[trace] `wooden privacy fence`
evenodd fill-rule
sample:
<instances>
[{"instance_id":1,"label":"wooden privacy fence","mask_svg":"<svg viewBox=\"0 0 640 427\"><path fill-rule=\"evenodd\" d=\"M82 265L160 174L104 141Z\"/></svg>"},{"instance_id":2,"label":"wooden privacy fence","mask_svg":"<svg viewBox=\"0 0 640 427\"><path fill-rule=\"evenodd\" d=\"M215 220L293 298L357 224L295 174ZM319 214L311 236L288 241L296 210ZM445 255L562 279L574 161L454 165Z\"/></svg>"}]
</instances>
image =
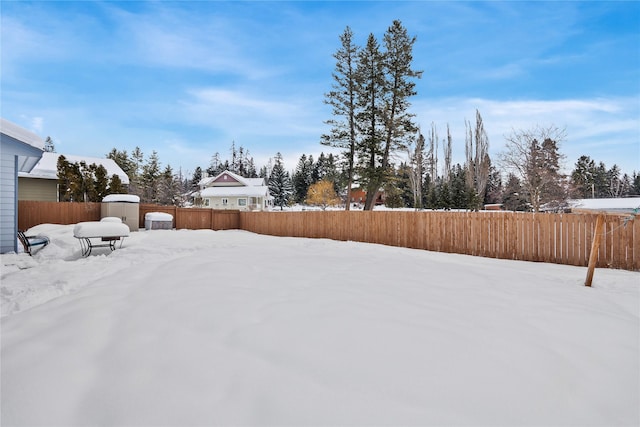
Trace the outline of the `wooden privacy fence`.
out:
<instances>
[{"instance_id":1,"label":"wooden privacy fence","mask_svg":"<svg viewBox=\"0 0 640 427\"><path fill-rule=\"evenodd\" d=\"M45 223L66 225L86 221L99 221L101 216L101 203L66 203L52 202L30 201L18 201L18 228L21 230L26 230L36 225Z\"/></svg>"},{"instance_id":2,"label":"wooden privacy fence","mask_svg":"<svg viewBox=\"0 0 640 427\"><path fill-rule=\"evenodd\" d=\"M101 217L101 203L68 203L32 201L18 201L18 229L26 230L36 225L45 223L66 225L86 221L99 221ZM150 204L139 204L139 226L145 228L145 214L149 212L164 212L172 214L174 219L173 227L183 229L209 229L218 230L239 228L239 218L238 211L230 211L206 209L178 208L171 206L162 206Z\"/></svg>"},{"instance_id":3,"label":"wooden privacy fence","mask_svg":"<svg viewBox=\"0 0 640 427\"><path fill-rule=\"evenodd\" d=\"M139 221L141 227L145 227L145 214L151 212L163 212L173 215L174 221L173 226L178 229L211 229L216 230L239 229L239 212L236 210L216 210L205 208L180 208L173 206L161 206L149 204L140 204L140 210Z\"/></svg>"},{"instance_id":4,"label":"wooden privacy fence","mask_svg":"<svg viewBox=\"0 0 640 427\"><path fill-rule=\"evenodd\" d=\"M374 243L427 250L515 260L535 261L584 266L588 265L597 214L565 214L497 212L409 212L387 211L378 212L344 211L326 212L280 212L240 213L240 223L243 230L278 236L324 238ZM629 220L619 215L605 215L604 236L599 247L597 266L640 271L640 219Z\"/></svg>"},{"instance_id":5,"label":"wooden privacy fence","mask_svg":"<svg viewBox=\"0 0 640 427\"><path fill-rule=\"evenodd\" d=\"M143 227L146 212L165 212L173 215L175 229L239 229L276 236L303 237L365 242L436 251L497 258L587 266L593 239L597 214L570 214L491 212L374 211L245 212L140 204L139 225ZM603 233L598 252L597 266L640 271L640 218L620 215L605 215ZM19 201L18 226L24 230L41 223L72 224L83 221L96 221L100 219L100 203L67 203Z\"/></svg>"}]
</instances>

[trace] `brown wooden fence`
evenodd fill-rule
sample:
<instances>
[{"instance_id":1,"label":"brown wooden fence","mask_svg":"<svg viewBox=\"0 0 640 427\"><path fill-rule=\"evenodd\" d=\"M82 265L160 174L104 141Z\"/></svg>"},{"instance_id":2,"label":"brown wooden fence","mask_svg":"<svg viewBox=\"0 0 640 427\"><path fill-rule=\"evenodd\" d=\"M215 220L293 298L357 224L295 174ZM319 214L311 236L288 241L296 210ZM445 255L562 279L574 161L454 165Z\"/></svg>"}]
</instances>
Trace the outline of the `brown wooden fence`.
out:
<instances>
[{"instance_id":1,"label":"brown wooden fence","mask_svg":"<svg viewBox=\"0 0 640 427\"><path fill-rule=\"evenodd\" d=\"M296 237L325 238L337 240L366 242L428 250L516 260L549 262L587 267L597 214L543 214L500 212L419 212L385 211L364 212L360 211L254 212L229 211L140 204L139 226L143 227L146 212L165 212L173 215L175 229L241 229L262 234ZM640 219L618 215L605 215L605 232L599 250L597 266L640 271ZM83 221L95 221L100 219L100 203L67 203L19 201L18 225L21 230L43 223L71 224Z\"/></svg>"},{"instance_id":2,"label":"brown wooden fence","mask_svg":"<svg viewBox=\"0 0 640 427\"><path fill-rule=\"evenodd\" d=\"M18 201L18 229L26 230L36 225L45 223L56 224L73 224L85 221L99 221L101 217L101 203L67 203L32 201ZM145 214L149 212L165 212L173 215L174 219L173 227L181 229L208 229L219 230L239 228L239 218L238 211L186 208L178 208L171 206L161 206L150 204L139 204L139 227L145 227Z\"/></svg>"},{"instance_id":3,"label":"brown wooden fence","mask_svg":"<svg viewBox=\"0 0 640 427\"><path fill-rule=\"evenodd\" d=\"M18 228L21 230L26 230L36 225L45 223L66 225L86 221L99 221L101 216L101 203L65 203L51 202L29 201L18 201Z\"/></svg>"},{"instance_id":4,"label":"brown wooden fence","mask_svg":"<svg viewBox=\"0 0 640 427\"><path fill-rule=\"evenodd\" d=\"M173 215L174 221L174 227L178 229L211 229L215 230L240 229L239 220L239 212L236 210L216 210L205 208L180 208L172 206L160 206L149 204L140 204L140 212L139 219L140 227L145 227L145 214L151 212L163 212Z\"/></svg>"}]
</instances>

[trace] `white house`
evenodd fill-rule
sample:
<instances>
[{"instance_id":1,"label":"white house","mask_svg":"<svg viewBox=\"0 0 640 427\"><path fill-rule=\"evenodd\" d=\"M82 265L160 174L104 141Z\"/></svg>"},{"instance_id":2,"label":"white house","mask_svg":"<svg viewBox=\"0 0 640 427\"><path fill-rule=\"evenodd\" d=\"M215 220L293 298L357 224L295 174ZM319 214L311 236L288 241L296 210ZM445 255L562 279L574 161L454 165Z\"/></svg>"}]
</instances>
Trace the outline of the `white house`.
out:
<instances>
[{"instance_id":1,"label":"white house","mask_svg":"<svg viewBox=\"0 0 640 427\"><path fill-rule=\"evenodd\" d=\"M41 158L31 171L18 172L19 187L18 200L24 200L53 201L58 201L58 188L57 163L61 154L57 153L45 152ZM114 160L106 158L101 158L63 154L67 161L71 163L77 163L84 162L88 165L94 164L101 165L106 169L108 178L117 175L125 186L129 185L129 179L125 172L120 168Z\"/></svg>"},{"instance_id":2,"label":"white house","mask_svg":"<svg viewBox=\"0 0 640 427\"><path fill-rule=\"evenodd\" d=\"M214 209L229 209L246 211L269 210L273 204L273 199L269 192L268 187L264 178L245 178L229 171L225 171L217 176L203 178L199 183L200 191L194 195L197 204L206 207Z\"/></svg>"},{"instance_id":3,"label":"white house","mask_svg":"<svg viewBox=\"0 0 640 427\"><path fill-rule=\"evenodd\" d=\"M0 253L17 252L17 227L18 209L17 196L19 187L17 175L21 172L29 172L43 155L44 141L37 135L11 122L0 118L0 214Z\"/></svg>"}]
</instances>

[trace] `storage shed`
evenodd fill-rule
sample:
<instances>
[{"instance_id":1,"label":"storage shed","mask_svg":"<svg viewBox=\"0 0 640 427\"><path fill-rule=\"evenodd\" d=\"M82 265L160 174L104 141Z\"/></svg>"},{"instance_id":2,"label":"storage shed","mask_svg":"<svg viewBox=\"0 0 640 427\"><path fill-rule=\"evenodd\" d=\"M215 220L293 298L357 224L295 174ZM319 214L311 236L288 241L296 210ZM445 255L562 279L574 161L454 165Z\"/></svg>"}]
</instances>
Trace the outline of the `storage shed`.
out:
<instances>
[{"instance_id":1,"label":"storage shed","mask_svg":"<svg viewBox=\"0 0 640 427\"><path fill-rule=\"evenodd\" d=\"M139 206L140 200L139 196L126 194L112 194L104 197L101 206L101 218L110 217L119 217L122 221L124 223L129 226L130 231L139 231Z\"/></svg>"}]
</instances>

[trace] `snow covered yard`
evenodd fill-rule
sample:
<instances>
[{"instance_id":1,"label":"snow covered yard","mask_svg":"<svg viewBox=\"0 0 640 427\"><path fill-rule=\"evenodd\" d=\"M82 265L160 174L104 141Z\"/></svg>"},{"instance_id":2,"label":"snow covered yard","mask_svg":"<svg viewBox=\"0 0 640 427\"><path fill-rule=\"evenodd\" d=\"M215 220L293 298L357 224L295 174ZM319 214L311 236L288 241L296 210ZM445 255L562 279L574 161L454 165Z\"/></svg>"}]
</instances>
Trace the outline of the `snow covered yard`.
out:
<instances>
[{"instance_id":1,"label":"snow covered yard","mask_svg":"<svg viewBox=\"0 0 640 427\"><path fill-rule=\"evenodd\" d=\"M120 426L257 425L566 425L636 426L640 424L640 273L596 269L593 288L584 288L585 268L479 258L350 242L270 237L239 231L154 230L133 233L115 253L103 250L83 259L71 226L41 225L29 231L46 233L53 242L35 255L2 255L1 425L116 425Z\"/></svg>"}]
</instances>

